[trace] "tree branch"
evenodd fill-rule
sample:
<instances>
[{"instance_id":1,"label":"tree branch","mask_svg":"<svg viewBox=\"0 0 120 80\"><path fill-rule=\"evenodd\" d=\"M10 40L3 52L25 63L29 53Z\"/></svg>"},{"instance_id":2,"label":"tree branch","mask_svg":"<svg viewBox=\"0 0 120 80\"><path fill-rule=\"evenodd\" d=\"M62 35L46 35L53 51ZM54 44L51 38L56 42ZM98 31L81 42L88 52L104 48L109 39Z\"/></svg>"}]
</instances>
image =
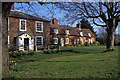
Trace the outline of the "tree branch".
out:
<instances>
[{"instance_id":1,"label":"tree branch","mask_svg":"<svg viewBox=\"0 0 120 80\"><path fill-rule=\"evenodd\" d=\"M98 26L105 27L108 25L103 25L97 24L94 20L93 18L93 23Z\"/></svg>"}]
</instances>

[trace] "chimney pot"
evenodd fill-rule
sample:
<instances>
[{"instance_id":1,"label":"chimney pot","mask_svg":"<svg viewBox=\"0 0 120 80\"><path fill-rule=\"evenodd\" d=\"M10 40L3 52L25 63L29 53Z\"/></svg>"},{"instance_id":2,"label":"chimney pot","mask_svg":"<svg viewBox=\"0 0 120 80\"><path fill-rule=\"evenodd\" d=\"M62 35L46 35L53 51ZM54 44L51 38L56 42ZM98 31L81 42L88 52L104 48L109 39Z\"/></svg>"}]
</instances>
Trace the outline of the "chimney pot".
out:
<instances>
[{"instance_id":1,"label":"chimney pot","mask_svg":"<svg viewBox=\"0 0 120 80\"><path fill-rule=\"evenodd\" d=\"M58 24L58 20L55 18L53 18L52 23L56 25Z\"/></svg>"},{"instance_id":2,"label":"chimney pot","mask_svg":"<svg viewBox=\"0 0 120 80\"><path fill-rule=\"evenodd\" d=\"M79 22L76 27L80 29L81 29L81 24Z\"/></svg>"}]
</instances>

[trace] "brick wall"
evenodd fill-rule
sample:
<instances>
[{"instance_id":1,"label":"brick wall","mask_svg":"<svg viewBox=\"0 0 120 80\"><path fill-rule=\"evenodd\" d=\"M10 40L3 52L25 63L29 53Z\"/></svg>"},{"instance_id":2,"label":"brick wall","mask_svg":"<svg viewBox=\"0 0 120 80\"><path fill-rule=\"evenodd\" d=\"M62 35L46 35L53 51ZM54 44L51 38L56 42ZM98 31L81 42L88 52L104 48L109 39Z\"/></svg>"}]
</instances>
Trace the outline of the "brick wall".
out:
<instances>
[{"instance_id":1,"label":"brick wall","mask_svg":"<svg viewBox=\"0 0 120 80\"><path fill-rule=\"evenodd\" d=\"M34 37L37 36L43 36L43 42L44 40L43 44L44 43L43 45L46 47L48 46L46 45L50 42L49 41L50 27L49 29L50 22L43 22L43 32L36 32L36 28L35 23L36 25L36 20L31 20L25 19L26 21L26 25L27 23L26 27L26 31L20 31L20 18L9 17L9 29L8 34L10 37L10 46L13 46L15 43L15 39L13 38L21 32L26 32L30 35ZM35 41L34 39L34 43L35 45Z\"/></svg>"}]
</instances>

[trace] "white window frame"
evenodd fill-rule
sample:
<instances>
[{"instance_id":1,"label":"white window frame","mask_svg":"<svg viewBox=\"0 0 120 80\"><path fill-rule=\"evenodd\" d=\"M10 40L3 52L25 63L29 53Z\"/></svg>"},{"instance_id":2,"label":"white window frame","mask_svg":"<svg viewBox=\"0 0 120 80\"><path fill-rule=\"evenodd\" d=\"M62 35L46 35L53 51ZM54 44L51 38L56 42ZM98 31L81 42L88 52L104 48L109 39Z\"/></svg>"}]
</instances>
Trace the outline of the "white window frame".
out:
<instances>
[{"instance_id":1,"label":"white window frame","mask_svg":"<svg viewBox=\"0 0 120 80\"><path fill-rule=\"evenodd\" d=\"M57 40L57 42L55 43L55 40L54 43L55 44L59 44L58 43L58 38L52 38Z\"/></svg>"},{"instance_id":2,"label":"white window frame","mask_svg":"<svg viewBox=\"0 0 120 80\"><path fill-rule=\"evenodd\" d=\"M9 17L8 19L8 32L9 30Z\"/></svg>"},{"instance_id":3,"label":"white window frame","mask_svg":"<svg viewBox=\"0 0 120 80\"><path fill-rule=\"evenodd\" d=\"M42 46L43 44L43 36L36 36L35 39L35 44L37 47L37 37L41 37L42 39L42 45L39 46Z\"/></svg>"},{"instance_id":4,"label":"white window frame","mask_svg":"<svg viewBox=\"0 0 120 80\"><path fill-rule=\"evenodd\" d=\"M91 38L91 43L93 43L93 40Z\"/></svg>"},{"instance_id":5,"label":"white window frame","mask_svg":"<svg viewBox=\"0 0 120 80\"><path fill-rule=\"evenodd\" d=\"M69 44L69 37L68 39L67 37L65 43L68 44ZM68 41L67 43L67 38L68 40Z\"/></svg>"},{"instance_id":6,"label":"white window frame","mask_svg":"<svg viewBox=\"0 0 120 80\"><path fill-rule=\"evenodd\" d=\"M83 36L83 32L80 32L80 35Z\"/></svg>"},{"instance_id":7,"label":"white window frame","mask_svg":"<svg viewBox=\"0 0 120 80\"><path fill-rule=\"evenodd\" d=\"M91 39L88 39L88 43L92 42L91 41Z\"/></svg>"},{"instance_id":8,"label":"white window frame","mask_svg":"<svg viewBox=\"0 0 120 80\"><path fill-rule=\"evenodd\" d=\"M8 48L10 44L10 36L8 34Z\"/></svg>"},{"instance_id":9,"label":"white window frame","mask_svg":"<svg viewBox=\"0 0 120 80\"><path fill-rule=\"evenodd\" d=\"M79 39L77 39L78 44L79 43Z\"/></svg>"},{"instance_id":10,"label":"white window frame","mask_svg":"<svg viewBox=\"0 0 120 80\"><path fill-rule=\"evenodd\" d=\"M66 30L66 34L69 34L69 30Z\"/></svg>"},{"instance_id":11,"label":"white window frame","mask_svg":"<svg viewBox=\"0 0 120 80\"><path fill-rule=\"evenodd\" d=\"M26 20L24 19L20 19L20 31L26 31ZM25 30L22 30L21 27L21 21L25 21Z\"/></svg>"},{"instance_id":12,"label":"white window frame","mask_svg":"<svg viewBox=\"0 0 120 80\"><path fill-rule=\"evenodd\" d=\"M91 37L91 35L92 34L88 33L88 36Z\"/></svg>"},{"instance_id":13,"label":"white window frame","mask_svg":"<svg viewBox=\"0 0 120 80\"><path fill-rule=\"evenodd\" d=\"M57 34L58 34L58 29L55 29L54 28L54 33ZM55 32L55 30L57 30L57 32Z\"/></svg>"},{"instance_id":14,"label":"white window frame","mask_svg":"<svg viewBox=\"0 0 120 80\"><path fill-rule=\"evenodd\" d=\"M36 32L43 32L43 27L43 22L37 21L36 22ZM42 30L40 31L37 30L37 23L41 23L41 28Z\"/></svg>"}]
</instances>

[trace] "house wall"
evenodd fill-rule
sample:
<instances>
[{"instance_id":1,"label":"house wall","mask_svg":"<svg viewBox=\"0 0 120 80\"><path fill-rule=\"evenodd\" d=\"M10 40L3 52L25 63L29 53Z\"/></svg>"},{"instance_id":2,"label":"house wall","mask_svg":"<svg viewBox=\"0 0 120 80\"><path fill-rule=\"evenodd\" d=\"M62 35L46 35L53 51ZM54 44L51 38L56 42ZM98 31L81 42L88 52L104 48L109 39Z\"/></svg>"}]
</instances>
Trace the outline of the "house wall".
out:
<instances>
[{"instance_id":1,"label":"house wall","mask_svg":"<svg viewBox=\"0 0 120 80\"><path fill-rule=\"evenodd\" d=\"M26 31L20 31L20 18L9 17L9 29L8 34L10 37L10 46L12 46L16 45L16 42L14 38L15 38L15 36L22 32L26 32L30 35L34 37L33 38L35 39L35 36L43 36L43 47L46 48L48 43L49 43L49 39L50 35L49 37L50 33L50 27L49 29L50 22L46 22L40 21L43 22L43 32L36 32L36 20L25 19L26 21ZM34 44L35 44L35 40L34 39Z\"/></svg>"},{"instance_id":2,"label":"house wall","mask_svg":"<svg viewBox=\"0 0 120 80\"><path fill-rule=\"evenodd\" d=\"M81 40L82 38L82 43L81 43L83 46L86 41L87 43L86 37L80 37Z\"/></svg>"},{"instance_id":3,"label":"house wall","mask_svg":"<svg viewBox=\"0 0 120 80\"><path fill-rule=\"evenodd\" d=\"M91 37L92 41L96 41L96 38L95 37Z\"/></svg>"},{"instance_id":4,"label":"house wall","mask_svg":"<svg viewBox=\"0 0 120 80\"><path fill-rule=\"evenodd\" d=\"M14 37L19 34L17 33L20 33L19 26L19 18L15 18L9 17L9 29L8 34L10 37L10 46L14 46L16 44L15 41Z\"/></svg>"}]
</instances>

